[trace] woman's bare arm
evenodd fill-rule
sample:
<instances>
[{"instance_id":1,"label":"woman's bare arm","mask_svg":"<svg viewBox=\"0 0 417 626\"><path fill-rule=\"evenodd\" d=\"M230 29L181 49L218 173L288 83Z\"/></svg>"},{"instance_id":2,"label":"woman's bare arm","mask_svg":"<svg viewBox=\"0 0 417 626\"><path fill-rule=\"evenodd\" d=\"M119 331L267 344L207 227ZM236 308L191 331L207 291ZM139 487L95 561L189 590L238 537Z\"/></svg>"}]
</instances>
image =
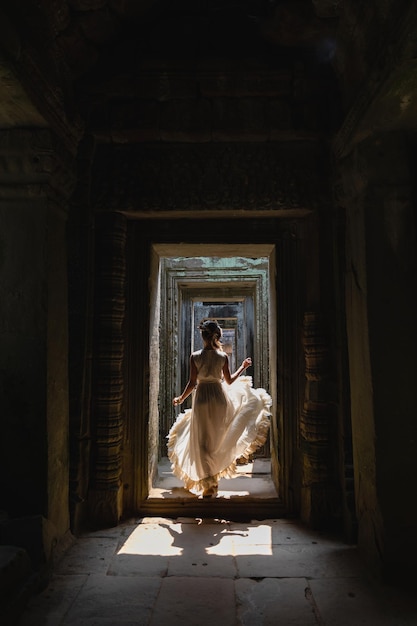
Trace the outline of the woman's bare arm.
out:
<instances>
[{"instance_id":1,"label":"woman's bare arm","mask_svg":"<svg viewBox=\"0 0 417 626\"><path fill-rule=\"evenodd\" d=\"M197 370L192 354L190 357L190 370L189 379L181 395L173 399L173 405L182 404L185 400L193 391L197 383Z\"/></svg>"},{"instance_id":2,"label":"woman's bare arm","mask_svg":"<svg viewBox=\"0 0 417 626\"><path fill-rule=\"evenodd\" d=\"M229 364L229 360L227 356L223 368L223 373L225 381L230 385L239 377L242 372L252 365L252 361L250 357L246 357L239 368L232 374L230 373Z\"/></svg>"}]
</instances>

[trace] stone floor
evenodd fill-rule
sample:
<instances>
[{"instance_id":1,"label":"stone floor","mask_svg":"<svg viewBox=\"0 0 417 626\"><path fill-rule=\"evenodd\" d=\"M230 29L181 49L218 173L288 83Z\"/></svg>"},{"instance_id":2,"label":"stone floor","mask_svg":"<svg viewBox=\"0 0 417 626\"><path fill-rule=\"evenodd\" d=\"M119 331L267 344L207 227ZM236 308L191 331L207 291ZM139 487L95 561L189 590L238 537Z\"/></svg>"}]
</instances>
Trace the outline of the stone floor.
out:
<instances>
[{"instance_id":1,"label":"stone floor","mask_svg":"<svg viewBox=\"0 0 417 626\"><path fill-rule=\"evenodd\" d=\"M393 589L375 585L365 578L355 548L327 535L307 530L298 522L281 519L235 523L229 520L146 518L125 523L117 528L91 533L80 537L61 562L48 588L39 595L32 598L20 621L18 626L168 626L308 626L316 625L339 626L415 626L417 622L417 601Z\"/></svg>"},{"instance_id":2,"label":"stone floor","mask_svg":"<svg viewBox=\"0 0 417 626\"><path fill-rule=\"evenodd\" d=\"M245 522L228 519L188 517L168 518L146 517L125 522L116 528L89 533L79 537L58 565L49 586L31 599L19 622L19 626L311 626L417 626L417 599L395 588L377 584L366 577L355 546L347 545L337 537L309 530L296 520L282 519L253 520ZM220 491L242 495L242 488L252 497L258 491L267 497L271 494L267 476L253 476L249 483L249 468L242 468L240 477L221 485ZM176 487L162 466L164 493Z\"/></svg>"}]
</instances>

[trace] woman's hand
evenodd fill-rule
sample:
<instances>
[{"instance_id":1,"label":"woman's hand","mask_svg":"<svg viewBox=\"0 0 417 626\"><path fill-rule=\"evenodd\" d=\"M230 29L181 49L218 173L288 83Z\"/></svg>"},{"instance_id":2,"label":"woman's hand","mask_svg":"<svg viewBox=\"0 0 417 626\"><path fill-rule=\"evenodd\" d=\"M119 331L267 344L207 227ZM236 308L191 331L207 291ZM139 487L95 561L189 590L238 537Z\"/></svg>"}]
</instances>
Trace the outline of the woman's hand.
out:
<instances>
[{"instance_id":1,"label":"woman's hand","mask_svg":"<svg viewBox=\"0 0 417 626\"><path fill-rule=\"evenodd\" d=\"M174 397L173 401L173 405L176 406L181 404L182 402L182 400L180 396L178 397Z\"/></svg>"},{"instance_id":2,"label":"woman's hand","mask_svg":"<svg viewBox=\"0 0 417 626\"><path fill-rule=\"evenodd\" d=\"M244 370L251 366L252 364L252 359L249 357L248 357L242 362L242 366Z\"/></svg>"}]
</instances>

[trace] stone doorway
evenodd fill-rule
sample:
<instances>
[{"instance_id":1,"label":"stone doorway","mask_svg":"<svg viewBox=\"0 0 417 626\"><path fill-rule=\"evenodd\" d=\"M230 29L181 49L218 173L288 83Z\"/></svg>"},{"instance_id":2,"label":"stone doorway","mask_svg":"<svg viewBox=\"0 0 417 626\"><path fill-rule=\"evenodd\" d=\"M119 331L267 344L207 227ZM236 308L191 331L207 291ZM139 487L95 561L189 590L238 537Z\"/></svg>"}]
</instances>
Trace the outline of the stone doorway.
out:
<instances>
[{"instance_id":1,"label":"stone doorway","mask_svg":"<svg viewBox=\"0 0 417 626\"><path fill-rule=\"evenodd\" d=\"M96 385L92 399L92 413L97 430L93 445L92 482L95 487L88 492L92 523L102 523L103 515L112 523L122 515L143 513L160 514L162 508L153 506L150 495L158 468L162 437L160 419L173 420L172 400L185 377L191 349L191 333L186 331L184 320L191 316L183 314L183 307L191 307L194 301L253 300L255 328L252 358L257 367L253 369L253 385L268 389L273 401L270 435L270 476L279 496L279 507L275 501L267 514L276 515L280 507L289 512L299 511L301 482L300 418L305 382L300 326L305 286L304 275L307 243L311 238L310 223L271 219L224 221L230 242L213 242L212 237L218 234L211 221L197 220L184 223L176 221L146 220L129 221L116 214L102 214L97 222L97 288L95 301L97 340L94 356ZM168 512L173 515L183 514L185 510L181 502L175 500ZM242 504L245 514L255 507L258 515L258 501ZM183 258L191 264L187 267L176 266L177 261L183 265Z\"/></svg>"},{"instance_id":2,"label":"stone doorway","mask_svg":"<svg viewBox=\"0 0 417 626\"><path fill-rule=\"evenodd\" d=\"M202 246L153 244L151 315L150 331L151 337L150 379L150 410L148 463L149 493L158 479L158 467L166 455L166 435L176 416L172 406L172 398L185 384L188 376L189 354L199 347L198 323L204 318L217 318L226 330L232 362L238 362L249 353L254 359L254 368L249 374L253 376L254 385L265 387L274 395L274 382L276 378L276 361L275 332L271 331L275 313L275 293L272 285L270 264L274 265L274 245L255 245L228 246L207 244ZM269 439L258 455L267 459L271 458ZM272 449L272 455L277 455L277 445ZM279 462L275 459L271 465L277 467Z\"/></svg>"}]
</instances>

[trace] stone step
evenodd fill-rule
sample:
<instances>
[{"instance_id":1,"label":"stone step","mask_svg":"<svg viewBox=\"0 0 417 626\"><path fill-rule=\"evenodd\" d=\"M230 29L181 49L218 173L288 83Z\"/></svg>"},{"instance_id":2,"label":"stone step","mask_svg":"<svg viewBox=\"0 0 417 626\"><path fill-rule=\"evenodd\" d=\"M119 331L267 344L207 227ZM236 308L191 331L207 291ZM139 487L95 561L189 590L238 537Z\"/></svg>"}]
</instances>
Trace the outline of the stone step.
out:
<instances>
[{"instance_id":1,"label":"stone step","mask_svg":"<svg viewBox=\"0 0 417 626\"><path fill-rule=\"evenodd\" d=\"M223 519L231 519L235 521L256 519L257 520L287 517L288 513L279 498L255 498L248 496L206 499L202 498L177 498L167 499L150 497L141 503L139 514L143 516L164 516L173 518L180 517L193 517Z\"/></svg>"}]
</instances>

